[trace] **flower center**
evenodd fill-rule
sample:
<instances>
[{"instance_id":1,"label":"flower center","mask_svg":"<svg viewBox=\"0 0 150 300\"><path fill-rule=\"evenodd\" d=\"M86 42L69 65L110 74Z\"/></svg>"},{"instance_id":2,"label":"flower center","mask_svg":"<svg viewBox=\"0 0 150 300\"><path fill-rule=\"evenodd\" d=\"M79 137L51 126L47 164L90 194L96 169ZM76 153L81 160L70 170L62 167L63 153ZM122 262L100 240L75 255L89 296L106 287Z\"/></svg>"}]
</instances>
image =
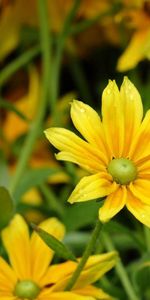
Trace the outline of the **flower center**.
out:
<instances>
[{"instance_id":1,"label":"flower center","mask_svg":"<svg viewBox=\"0 0 150 300\"><path fill-rule=\"evenodd\" d=\"M132 181L134 181L137 177L137 168L131 160L124 158L119 158L117 159L113 159L108 165L108 169L107 167L108 173L110 173L112 176L114 181L115 181L120 184L124 185L128 184Z\"/></svg>"},{"instance_id":2,"label":"flower center","mask_svg":"<svg viewBox=\"0 0 150 300\"><path fill-rule=\"evenodd\" d=\"M27 299L31 300L35 299L38 295L40 291L40 289L37 284L29 280L25 280L17 282L14 292L14 295L18 297L19 298L23 299Z\"/></svg>"}]
</instances>

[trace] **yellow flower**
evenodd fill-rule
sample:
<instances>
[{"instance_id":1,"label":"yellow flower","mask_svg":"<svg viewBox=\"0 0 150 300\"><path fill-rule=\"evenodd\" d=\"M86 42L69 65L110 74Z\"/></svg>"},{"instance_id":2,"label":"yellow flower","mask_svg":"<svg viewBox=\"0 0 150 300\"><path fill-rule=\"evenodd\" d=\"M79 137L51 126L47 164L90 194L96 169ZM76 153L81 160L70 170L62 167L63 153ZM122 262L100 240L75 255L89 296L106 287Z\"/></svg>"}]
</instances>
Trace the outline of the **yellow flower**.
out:
<instances>
[{"instance_id":1,"label":"yellow flower","mask_svg":"<svg viewBox=\"0 0 150 300\"><path fill-rule=\"evenodd\" d=\"M150 59L150 3L149 1L141 0L139 2L134 0L130 1L126 0L124 0L126 6L125 7L123 14L127 20L127 24L131 27L133 33L132 34L129 44L119 59L117 67L119 71L125 71L132 68L136 67L136 66L141 60L146 59Z\"/></svg>"},{"instance_id":2,"label":"yellow flower","mask_svg":"<svg viewBox=\"0 0 150 300\"><path fill-rule=\"evenodd\" d=\"M19 45L21 30L21 28L27 26L39 28L39 22L37 6L37 0L32 0L29 6L26 0L18 1L20 0L13 0L15 1L10 1L2 11L2 15L0 21L0 41L1 45L0 52L0 61ZM79 40L73 39L69 39L70 44L74 43L75 53L84 54L93 47L95 47L105 41L109 41L114 43L118 43L119 36L114 23L111 17L105 17L102 21L98 22L98 27L97 25L84 32L79 35ZM56 33L61 31L65 20L73 5L75 1L71 0L56 0L54 1L47 1L48 7L48 19L50 27ZM82 0L76 15L75 22L82 20L86 19L85 20L93 18L99 14L109 10L114 5L108 0L103 1L95 0Z\"/></svg>"},{"instance_id":3,"label":"yellow flower","mask_svg":"<svg viewBox=\"0 0 150 300\"><path fill-rule=\"evenodd\" d=\"M83 177L72 193L68 201L71 203L90 200L106 196L108 196L99 212L99 217L102 222L106 222L120 211L126 205L129 211L141 222L150 227L150 131L150 109L146 114L143 120L143 108L141 98L135 86L125 77L120 90L120 92L115 82L110 80L108 85L103 92L102 99L102 121L96 112L89 106L79 101L73 100L71 107L71 117L74 125L79 132L83 136L84 140L68 130L61 128L51 128L46 130L45 133L49 141L61 151L55 156L59 160L66 160L77 164L88 171L91 175Z\"/></svg>"},{"instance_id":4,"label":"yellow flower","mask_svg":"<svg viewBox=\"0 0 150 300\"><path fill-rule=\"evenodd\" d=\"M16 215L8 227L3 230L2 235L2 239L10 260L11 266L0 256L0 300L19 300L23 299L30 300L36 299L37 300L92 300L96 299L111 300L112 298L101 290L91 285L94 282L107 271L111 269L115 265L117 256L116 252L111 252L106 254L91 256L88 261L77 282L73 291L65 292L63 291L67 283L76 267L76 263L70 261L63 263L49 266L52 260L54 252L50 249L47 246L36 233L32 233L31 238L29 236L29 230L24 220L20 215ZM40 227L42 228L60 240L64 237L65 230L64 226L56 218L51 218L41 223Z\"/></svg>"}]
</instances>

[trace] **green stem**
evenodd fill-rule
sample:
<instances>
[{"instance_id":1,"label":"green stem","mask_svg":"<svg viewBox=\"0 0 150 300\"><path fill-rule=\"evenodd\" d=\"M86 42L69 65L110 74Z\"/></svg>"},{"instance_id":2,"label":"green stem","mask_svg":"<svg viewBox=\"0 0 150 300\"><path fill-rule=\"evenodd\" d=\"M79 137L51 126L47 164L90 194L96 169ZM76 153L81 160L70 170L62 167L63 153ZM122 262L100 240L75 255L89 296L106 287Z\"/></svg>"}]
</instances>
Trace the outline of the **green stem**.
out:
<instances>
[{"instance_id":1,"label":"green stem","mask_svg":"<svg viewBox=\"0 0 150 300\"><path fill-rule=\"evenodd\" d=\"M102 225L99 220L98 220L95 227L90 240L87 246L79 263L75 271L72 276L65 289L67 291L71 290L75 284L81 273L88 259L91 254L92 251L95 246L95 244L97 240L102 227Z\"/></svg>"},{"instance_id":2,"label":"green stem","mask_svg":"<svg viewBox=\"0 0 150 300\"><path fill-rule=\"evenodd\" d=\"M116 268L116 273L117 273L123 286L125 290L129 300L139 300L139 299L135 293L135 292L131 283L124 267L121 261L122 260L119 260L116 265L115 270ZM102 235L104 243L105 246L108 251L112 251L116 250L108 234L103 232L103 235Z\"/></svg>"},{"instance_id":3,"label":"green stem","mask_svg":"<svg viewBox=\"0 0 150 300\"><path fill-rule=\"evenodd\" d=\"M145 240L146 240L147 250L150 251L150 229L148 227L144 226Z\"/></svg>"},{"instance_id":4,"label":"green stem","mask_svg":"<svg viewBox=\"0 0 150 300\"><path fill-rule=\"evenodd\" d=\"M80 1L82 0L75 0L73 6L64 23L63 29L62 30L58 37L56 45L56 53L53 59L53 68L52 66L53 71L51 72L53 72L51 80L50 91L49 89L50 94L50 98L52 109L52 111L55 115L55 110L56 106L55 104L57 100L59 91L59 80L61 65L62 60L63 52L65 45L66 40L69 34L69 30L71 25L71 23L79 7Z\"/></svg>"},{"instance_id":5,"label":"green stem","mask_svg":"<svg viewBox=\"0 0 150 300\"><path fill-rule=\"evenodd\" d=\"M41 50L39 45L36 46L22 54L14 60L7 66L1 71L0 76L0 86L4 85L7 80L19 69L30 62L30 61L40 53L40 49Z\"/></svg>"},{"instance_id":6,"label":"green stem","mask_svg":"<svg viewBox=\"0 0 150 300\"><path fill-rule=\"evenodd\" d=\"M58 200L53 192L50 187L49 187L45 184L41 184L40 187L40 189L44 196L46 201L49 208L53 210L57 213L58 213L58 214L61 218L63 214L63 208L59 201Z\"/></svg>"},{"instance_id":7,"label":"green stem","mask_svg":"<svg viewBox=\"0 0 150 300\"><path fill-rule=\"evenodd\" d=\"M12 194L16 192L17 187L26 167L28 161L32 152L35 142L39 134L43 119L44 118L46 109L48 93L49 80L50 64L50 53L49 34L48 25L47 10L46 1L40 0L38 0L39 15L40 21L40 37L42 54L43 64L43 79L41 92L39 109L36 117L33 121L31 125L30 130L27 136L19 159L18 162L15 173L11 182L10 189Z\"/></svg>"},{"instance_id":8,"label":"green stem","mask_svg":"<svg viewBox=\"0 0 150 300\"><path fill-rule=\"evenodd\" d=\"M92 98L87 79L82 68L82 66L80 62L77 57L75 57L71 55L69 55L70 60L69 67L71 71L74 78L75 83L76 82L78 89L80 92L81 97L84 99L86 99L87 103L92 104Z\"/></svg>"}]
</instances>

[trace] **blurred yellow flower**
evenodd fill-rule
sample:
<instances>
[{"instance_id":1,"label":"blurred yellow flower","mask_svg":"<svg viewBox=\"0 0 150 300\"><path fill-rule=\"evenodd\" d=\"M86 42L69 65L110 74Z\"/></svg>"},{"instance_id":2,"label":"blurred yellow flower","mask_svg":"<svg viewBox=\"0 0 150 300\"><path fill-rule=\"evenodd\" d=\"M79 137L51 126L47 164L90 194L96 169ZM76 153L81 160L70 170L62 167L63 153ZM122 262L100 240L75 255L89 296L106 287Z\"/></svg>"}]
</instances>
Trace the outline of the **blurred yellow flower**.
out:
<instances>
[{"instance_id":1,"label":"blurred yellow flower","mask_svg":"<svg viewBox=\"0 0 150 300\"><path fill-rule=\"evenodd\" d=\"M4 300L5 299L10 300L14 299L41 300L92 300L96 299L111 300L112 298L101 290L91 285L94 282L100 278L103 274L109 270L115 265L117 257L116 251L105 254L92 256L90 257L75 286L72 291L63 291L66 285L76 267L76 263L70 261L63 263L49 266L52 260L54 253L41 239L36 233L32 233L31 238L29 236L29 230L24 220L20 215L16 215L8 227L2 231L2 239L10 260L11 266L0 256L0 299ZM61 241L62 240L65 232L64 226L56 218L51 218L45 221L39 226Z\"/></svg>"},{"instance_id":2,"label":"blurred yellow flower","mask_svg":"<svg viewBox=\"0 0 150 300\"><path fill-rule=\"evenodd\" d=\"M37 2L36 0L32 0L29 5L28 1L24 0L21 1L17 0L12 1L8 1L8 3L1 13L0 28L0 42L2 46L0 49L0 61L19 45L21 29L27 26L35 28L39 27L39 19L38 15ZM97 22L98 26L96 25L82 33L78 35L79 39L73 38L68 41L74 44L75 52L82 54L82 53L86 54L86 49L89 49L93 46L97 46L105 41L109 41L114 43L118 43L119 37L116 28L115 22L113 22L111 16L103 18L102 22ZM57 0L53 1L48 1L48 19L50 27L55 33L60 32L64 23L64 22L74 3L74 0ZM112 3L108 0L103 1L95 0L82 0L76 15L75 22L86 19L91 19L104 12L109 10L116 2L116 0ZM69 42L68 45L68 49L70 49Z\"/></svg>"},{"instance_id":3,"label":"blurred yellow flower","mask_svg":"<svg viewBox=\"0 0 150 300\"><path fill-rule=\"evenodd\" d=\"M136 66L141 60L146 59L150 59L150 2L145 0L141 0L137 1L133 0L132 1L126 0L122 1L125 2L125 7L123 13L122 11L122 15L127 21L127 25L132 31L131 38L129 44L124 52L119 59L117 67L119 71L125 71L132 68L136 67Z\"/></svg>"},{"instance_id":4,"label":"blurred yellow flower","mask_svg":"<svg viewBox=\"0 0 150 300\"><path fill-rule=\"evenodd\" d=\"M141 222L150 227L150 147L150 109L146 114L143 120L143 108L141 98L135 86L126 77L119 90L115 82L110 80L108 85L103 92L102 99L102 121L96 112L89 106L79 101L73 100L71 107L71 117L74 125L85 140L82 139L70 131L62 128L50 128L45 131L46 136L51 143L61 151L55 156L59 160L66 160L77 164L88 171L91 175L83 177L72 193L68 201L71 203L90 200L102 197L107 196L103 206L99 211L99 217L102 222L106 222L120 211L126 205L129 211Z\"/></svg>"},{"instance_id":5,"label":"blurred yellow flower","mask_svg":"<svg viewBox=\"0 0 150 300\"><path fill-rule=\"evenodd\" d=\"M14 102L14 107L28 119L26 120L23 119L13 111L9 111L5 113L5 117L2 123L2 131L5 138L5 152L8 153L8 158L10 154L9 152L11 144L15 142L15 140L22 136L22 135L27 133L30 128L32 122L36 116L37 111L40 99L39 100L40 88L40 77L35 67L31 67L29 74L29 88L25 95ZM30 167L33 168L47 167L51 168L55 167L59 167L59 164L54 160L52 155L51 155L47 146L47 143L43 143L39 138L35 145L34 150L29 162ZM66 124L68 120L68 114L66 113L68 109L68 105L70 98L73 99L75 93L69 93L58 100L57 108L59 113L59 118L60 124ZM49 177L49 183L59 183L68 182L69 178L62 170L60 172ZM10 167L12 172L16 171L15 170L16 162L11 157L11 162ZM50 125L54 123L52 117L46 122Z\"/></svg>"}]
</instances>

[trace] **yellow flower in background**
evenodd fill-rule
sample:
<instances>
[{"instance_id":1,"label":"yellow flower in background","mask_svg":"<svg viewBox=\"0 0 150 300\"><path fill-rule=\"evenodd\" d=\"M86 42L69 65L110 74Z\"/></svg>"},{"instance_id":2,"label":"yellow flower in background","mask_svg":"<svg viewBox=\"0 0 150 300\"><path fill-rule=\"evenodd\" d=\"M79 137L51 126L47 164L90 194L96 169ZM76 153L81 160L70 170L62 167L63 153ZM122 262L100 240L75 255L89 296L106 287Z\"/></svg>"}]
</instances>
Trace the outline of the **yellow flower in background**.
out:
<instances>
[{"instance_id":1,"label":"yellow flower in background","mask_svg":"<svg viewBox=\"0 0 150 300\"><path fill-rule=\"evenodd\" d=\"M132 1L126 0L124 0L125 6L124 10L120 13L125 20L126 25L132 30L131 37L129 44L120 58L119 58L117 67L119 71L125 71L132 68L136 67L136 66L141 60L146 59L150 59L150 3L149 1L141 0L137 1L133 0Z\"/></svg>"},{"instance_id":2,"label":"yellow flower in background","mask_svg":"<svg viewBox=\"0 0 150 300\"><path fill-rule=\"evenodd\" d=\"M14 112L12 111L8 111L4 120L3 125L2 123L3 134L8 142L12 142L22 135L26 133L28 130L30 126L30 122L33 120L36 115L39 103L40 85L40 80L39 75L35 67L31 67L29 74L29 87L27 91L24 96L17 100L14 104L18 111L22 113L27 119L28 120L24 120Z\"/></svg>"},{"instance_id":3,"label":"yellow flower in background","mask_svg":"<svg viewBox=\"0 0 150 300\"><path fill-rule=\"evenodd\" d=\"M72 291L63 291L67 283L75 269L77 263L71 262L70 261L49 266L52 260L54 253L41 239L36 233L32 233L31 237L29 237L29 230L24 220L20 215L16 215L8 227L5 228L2 232L2 239L8 254L11 266L0 256L0 299L4 300L20 299L35 300L92 300L96 299L111 300L112 298L101 290L91 285L94 282L100 278L103 274L109 270L115 265L117 257L116 252L111 252L107 254L95 255L90 257L75 286ZM39 226L58 239L62 241L65 231L64 225L54 218L50 218L39 225Z\"/></svg>"},{"instance_id":4,"label":"yellow flower in background","mask_svg":"<svg viewBox=\"0 0 150 300\"><path fill-rule=\"evenodd\" d=\"M150 227L150 109L143 118L143 108L141 98L135 86L126 77L119 90L115 82L110 80L108 85L103 92L102 99L102 121L98 114L89 106L79 101L74 100L71 105L71 117L74 125L83 137L83 139L67 129L61 128L50 128L45 131L46 136L51 143L61 151L55 156L59 160L63 160L72 162L77 164L84 169L88 171L91 175L83 177L77 185L68 200L71 203L96 199L102 197L107 196L102 207L99 211L99 217L102 222L106 222L119 212L125 206L141 222Z\"/></svg>"},{"instance_id":5,"label":"yellow flower in background","mask_svg":"<svg viewBox=\"0 0 150 300\"><path fill-rule=\"evenodd\" d=\"M24 78L22 83L17 85L17 90L14 91L14 97L11 88L9 92L6 96L7 101L12 101L15 108L27 118L27 120L23 119L13 111L4 111L4 117L1 121L2 138L1 141L1 149L3 149L4 154L8 161L9 173L12 177L15 171L16 167L17 159L12 150L13 146L19 138L28 133L32 124L32 122L36 116L37 110L39 105L40 97L39 99L40 91L40 76L38 72L37 68L32 66L29 70L28 76ZM33 152L30 158L29 162L29 166L31 169L50 168L59 168L60 171L52 175L47 178L47 182L50 184L56 184L69 182L70 178L68 174L64 172L60 165L54 158L52 154L49 150L49 146L47 141L43 142L42 137L39 137L37 141L34 146ZM59 124L65 126L69 121L69 105L70 99L73 99L76 95L72 92L66 94L59 99L57 103L57 111L59 115ZM21 202L34 206L38 208L43 202L43 198L38 189L32 188L22 195ZM32 207L24 214L27 220L37 223L37 221L42 220L44 216L41 212L36 209ZM53 116L50 116L46 122L47 126L51 126L55 124L54 121ZM22 93L23 88L23 96L18 96L20 90ZM26 80L29 83L27 88ZM17 95L17 99L13 100L14 99Z\"/></svg>"},{"instance_id":6,"label":"yellow flower in background","mask_svg":"<svg viewBox=\"0 0 150 300\"><path fill-rule=\"evenodd\" d=\"M17 0L12 1L8 1L1 13L0 26L0 43L2 46L0 49L0 61L18 46L21 35L22 28L27 26L35 28L39 28L39 21L37 5L37 1L35 0L30 1L30 6L28 1L24 0L21 1ZM94 46L96 47L105 41L109 41L115 43L115 44L119 42L119 38L118 33L116 29L115 22L113 22L111 16L105 18L101 21L95 26L86 31L81 33L78 38L69 39L70 43L74 43L74 52L80 54L84 53L85 56L86 52L86 49L90 49ZM53 31L57 33L60 32L63 26L64 22L74 3L74 0L56 0L54 1L48 1L48 6L49 24ZM95 0L82 0L76 15L75 22L77 22L83 19L87 20L93 18L98 15L110 9L116 2L112 3L108 0L103 1ZM68 49L72 48L68 45Z\"/></svg>"}]
</instances>

